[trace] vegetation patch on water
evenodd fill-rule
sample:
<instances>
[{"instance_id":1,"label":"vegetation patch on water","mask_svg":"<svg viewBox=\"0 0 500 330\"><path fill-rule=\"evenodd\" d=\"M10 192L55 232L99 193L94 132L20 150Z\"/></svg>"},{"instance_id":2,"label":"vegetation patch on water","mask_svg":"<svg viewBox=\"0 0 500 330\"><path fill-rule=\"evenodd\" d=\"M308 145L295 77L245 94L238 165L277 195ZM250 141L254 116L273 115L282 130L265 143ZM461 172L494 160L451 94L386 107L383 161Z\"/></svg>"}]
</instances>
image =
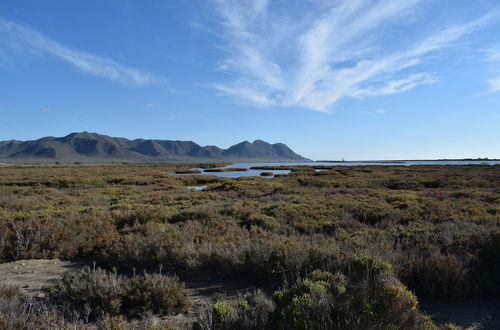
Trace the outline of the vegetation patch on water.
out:
<instances>
[{"instance_id":1,"label":"vegetation patch on water","mask_svg":"<svg viewBox=\"0 0 500 330\"><path fill-rule=\"evenodd\" d=\"M272 172L263 172L259 174L261 175L259 176L269 177L274 176L274 173Z\"/></svg>"},{"instance_id":2,"label":"vegetation patch on water","mask_svg":"<svg viewBox=\"0 0 500 330\"><path fill-rule=\"evenodd\" d=\"M231 165L231 163L201 163L195 166L197 168L205 169L220 168L225 167Z\"/></svg>"}]
</instances>

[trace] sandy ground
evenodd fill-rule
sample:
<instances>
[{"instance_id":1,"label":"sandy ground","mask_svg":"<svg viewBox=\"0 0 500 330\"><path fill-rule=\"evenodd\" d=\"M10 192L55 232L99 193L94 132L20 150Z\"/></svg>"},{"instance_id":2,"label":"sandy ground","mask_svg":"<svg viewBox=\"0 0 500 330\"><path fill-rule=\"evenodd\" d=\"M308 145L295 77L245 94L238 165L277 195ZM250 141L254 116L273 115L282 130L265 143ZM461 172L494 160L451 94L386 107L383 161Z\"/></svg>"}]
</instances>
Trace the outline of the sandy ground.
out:
<instances>
[{"instance_id":1,"label":"sandy ground","mask_svg":"<svg viewBox=\"0 0 500 330\"><path fill-rule=\"evenodd\" d=\"M422 302L420 307L438 323L452 322L467 329L500 329L500 300L493 301L476 299L472 300L452 302L448 301L440 301ZM52 280L57 278L65 272L80 269L86 265L79 262L56 260L24 260L0 264L0 286L19 286L27 295L43 297L42 288ZM193 308L191 314L201 306L210 302L213 295L219 293L223 294L228 298L235 298L240 293L251 292L256 289L248 281L235 279L225 280L211 277L207 275L194 280L187 280L186 285ZM264 291L272 292L273 287L263 287Z\"/></svg>"},{"instance_id":2,"label":"sandy ground","mask_svg":"<svg viewBox=\"0 0 500 330\"><path fill-rule=\"evenodd\" d=\"M33 296L43 296L42 287L48 284L50 280L58 278L61 274L65 272L82 268L84 264L76 262L56 260L22 260L0 264L0 286L18 286L27 294Z\"/></svg>"}]
</instances>

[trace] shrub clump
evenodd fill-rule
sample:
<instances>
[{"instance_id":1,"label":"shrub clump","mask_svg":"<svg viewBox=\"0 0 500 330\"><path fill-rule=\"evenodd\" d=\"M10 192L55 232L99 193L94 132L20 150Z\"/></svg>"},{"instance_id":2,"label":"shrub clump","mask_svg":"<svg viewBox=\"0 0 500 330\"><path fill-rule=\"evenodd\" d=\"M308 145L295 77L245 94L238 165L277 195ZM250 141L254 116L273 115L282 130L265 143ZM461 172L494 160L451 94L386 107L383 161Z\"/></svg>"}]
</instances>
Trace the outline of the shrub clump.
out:
<instances>
[{"instance_id":1,"label":"shrub clump","mask_svg":"<svg viewBox=\"0 0 500 330\"><path fill-rule=\"evenodd\" d=\"M70 325L66 320L53 309L48 306L42 301L30 298L23 294L21 290L17 287L0 286L0 329L10 330L25 329L63 329L82 328L80 324L75 323Z\"/></svg>"},{"instance_id":2,"label":"shrub clump","mask_svg":"<svg viewBox=\"0 0 500 330\"><path fill-rule=\"evenodd\" d=\"M145 274L142 276L137 276L132 278L128 281L127 294L124 300L124 308L127 315L136 316L144 315L151 312L160 315L168 315L180 312L187 312L189 308L189 303L184 285L180 283L177 277L166 276L159 274Z\"/></svg>"},{"instance_id":3,"label":"shrub clump","mask_svg":"<svg viewBox=\"0 0 500 330\"><path fill-rule=\"evenodd\" d=\"M423 315L417 308L418 302L416 298L395 276L390 265L368 256L361 255L349 258L338 268L343 271L332 272L315 270L304 279L291 286L275 292L272 301L259 291L252 296L247 295L236 302L218 300L201 316L198 325L202 329L324 329L438 329L429 317Z\"/></svg>"},{"instance_id":4,"label":"shrub clump","mask_svg":"<svg viewBox=\"0 0 500 330\"><path fill-rule=\"evenodd\" d=\"M86 320L97 320L106 315L111 316L124 315L130 317L135 317L150 313L166 315L178 312L185 312L190 308L184 284L180 283L177 277L171 277L158 274L146 274L129 278L121 276L115 272L110 272L99 268L92 270L87 267L82 270L63 274L61 279L55 281L46 289L49 299L62 309L66 315L75 315Z\"/></svg>"},{"instance_id":5,"label":"shrub clump","mask_svg":"<svg viewBox=\"0 0 500 330\"><path fill-rule=\"evenodd\" d=\"M335 273L320 271L314 271L303 281L287 289L275 292L274 297L276 304L276 326L280 329L428 329L436 328L432 322L421 314L417 308L418 303L415 296L403 285L398 281L389 265L366 256L353 257L347 264L347 270L345 274L340 272Z\"/></svg>"},{"instance_id":6,"label":"shrub clump","mask_svg":"<svg viewBox=\"0 0 500 330\"><path fill-rule=\"evenodd\" d=\"M218 299L210 306L200 313L198 320L195 324L194 329L206 329L229 330L233 329L250 330L259 330L272 329L273 323L273 315L275 307L274 302L261 291L258 290L253 293L248 293L238 298L237 301L230 302L223 299Z\"/></svg>"}]
</instances>

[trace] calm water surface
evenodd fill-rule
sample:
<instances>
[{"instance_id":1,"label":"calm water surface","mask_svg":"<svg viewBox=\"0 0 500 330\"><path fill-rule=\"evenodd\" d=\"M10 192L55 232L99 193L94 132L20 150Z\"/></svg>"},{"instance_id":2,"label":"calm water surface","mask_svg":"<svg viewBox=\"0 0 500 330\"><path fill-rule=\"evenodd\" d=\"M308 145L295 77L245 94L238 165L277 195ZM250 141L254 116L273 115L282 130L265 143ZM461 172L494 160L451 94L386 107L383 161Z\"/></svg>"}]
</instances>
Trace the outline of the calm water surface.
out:
<instances>
[{"instance_id":1,"label":"calm water surface","mask_svg":"<svg viewBox=\"0 0 500 330\"><path fill-rule=\"evenodd\" d=\"M291 172L288 170L258 170L250 169L251 167L262 166L371 166L402 166L425 165L500 165L500 161L494 160L458 160L456 161L434 160L422 161L361 161L351 162L299 162L295 163L287 162L259 163L236 163L220 168L247 168L247 171L223 172L213 172L197 174L174 174L177 175L210 175L219 177L234 178L250 176L259 176L263 172L273 172L274 175L279 174L287 174ZM193 168L202 171L203 173L203 169L199 168Z\"/></svg>"}]
</instances>

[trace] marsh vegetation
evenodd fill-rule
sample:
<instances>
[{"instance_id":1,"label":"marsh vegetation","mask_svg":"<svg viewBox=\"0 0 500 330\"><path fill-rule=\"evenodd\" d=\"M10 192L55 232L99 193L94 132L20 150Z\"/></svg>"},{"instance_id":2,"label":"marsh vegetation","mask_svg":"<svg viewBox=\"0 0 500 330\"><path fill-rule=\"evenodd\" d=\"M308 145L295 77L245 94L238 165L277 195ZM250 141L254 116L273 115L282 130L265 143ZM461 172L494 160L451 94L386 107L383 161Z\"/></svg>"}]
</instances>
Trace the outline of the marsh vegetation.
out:
<instances>
[{"instance_id":1,"label":"marsh vegetation","mask_svg":"<svg viewBox=\"0 0 500 330\"><path fill-rule=\"evenodd\" d=\"M196 165L177 166L161 165L117 165L105 166L7 167L0 169L0 257L3 262L24 259L56 258L94 262L98 267L65 275L46 289L48 297L33 303L18 288L4 287L0 290L0 328L42 328L48 324L75 325L82 327L147 327L153 315L164 318L155 321L154 327L192 326L204 329L416 329L445 327L434 322L419 309L419 299L465 300L474 297L498 298L500 291L500 166L330 166L317 173L313 167L291 167L292 173L270 179L258 177L224 178L206 175L173 176L165 173L188 170ZM183 281L208 277L245 279L260 287L273 288L243 293L235 300L217 294L207 306L191 306L191 323L180 325L170 317L189 310L190 304ZM203 191L189 190L187 186L207 186Z\"/></svg>"}]
</instances>

